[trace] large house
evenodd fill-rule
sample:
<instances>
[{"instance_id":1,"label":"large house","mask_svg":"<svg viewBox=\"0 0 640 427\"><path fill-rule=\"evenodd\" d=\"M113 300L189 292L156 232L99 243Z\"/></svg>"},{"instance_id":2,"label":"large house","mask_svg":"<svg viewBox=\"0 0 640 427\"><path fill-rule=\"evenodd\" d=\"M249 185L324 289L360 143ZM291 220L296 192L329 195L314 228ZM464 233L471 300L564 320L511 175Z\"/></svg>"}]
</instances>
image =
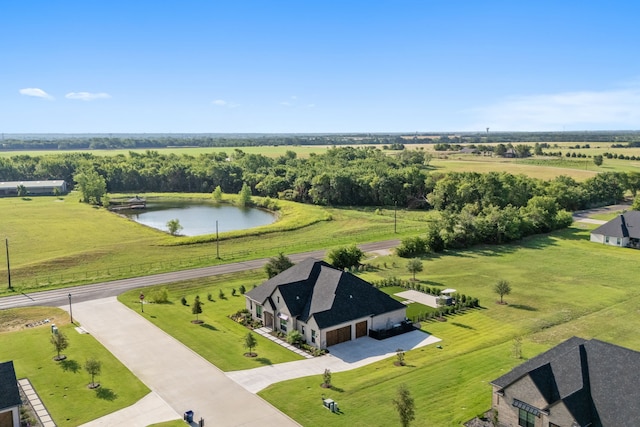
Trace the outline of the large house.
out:
<instances>
[{"instance_id":1,"label":"large house","mask_svg":"<svg viewBox=\"0 0 640 427\"><path fill-rule=\"evenodd\" d=\"M22 403L15 372L13 362L8 362L0 363L0 427L20 427L20 413L19 408Z\"/></svg>"},{"instance_id":2,"label":"large house","mask_svg":"<svg viewBox=\"0 0 640 427\"><path fill-rule=\"evenodd\" d=\"M323 261L316 260L309 258L270 279L245 294L246 300L246 307L251 313L253 319L261 321L265 327L285 333L298 329L308 344L322 349L340 343L368 335L369 330L384 331L392 329L406 320L406 306L351 273L340 270Z\"/></svg>"},{"instance_id":3,"label":"large house","mask_svg":"<svg viewBox=\"0 0 640 427\"><path fill-rule=\"evenodd\" d=\"M640 382L640 352L631 350L594 339L588 340L574 337L520 365L491 383L493 387L492 409L498 413L498 426L551 427L570 427L637 426L640 421L640 400L637 395Z\"/></svg>"},{"instance_id":4,"label":"large house","mask_svg":"<svg viewBox=\"0 0 640 427\"><path fill-rule=\"evenodd\" d=\"M595 229L591 233L590 241L615 246L640 248L640 211L631 210L624 213Z\"/></svg>"}]
</instances>

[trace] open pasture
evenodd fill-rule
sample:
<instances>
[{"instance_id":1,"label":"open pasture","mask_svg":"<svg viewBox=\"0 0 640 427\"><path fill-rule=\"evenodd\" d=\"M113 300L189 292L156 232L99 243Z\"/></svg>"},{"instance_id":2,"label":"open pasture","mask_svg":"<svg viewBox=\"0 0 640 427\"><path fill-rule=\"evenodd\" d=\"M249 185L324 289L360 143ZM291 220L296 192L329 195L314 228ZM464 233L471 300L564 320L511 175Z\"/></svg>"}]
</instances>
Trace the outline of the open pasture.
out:
<instances>
[{"instance_id":1,"label":"open pasture","mask_svg":"<svg viewBox=\"0 0 640 427\"><path fill-rule=\"evenodd\" d=\"M16 291L26 292L123 278L249 259L274 256L279 252L290 253L329 248L341 245L398 238L412 234L425 225L429 213L398 210L396 218L398 234L394 233L394 209L367 209L329 208L278 201L280 220L270 225L243 231L220 233L218 245L215 234L195 237L170 236L160 231L143 226L111 212L79 203L77 195L73 193L64 197L0 198L0 234L8 238L12 283ZM185 197L211 199L209 194L164 195L164 197ZM0 286L0 295L9 293L7 286ZM232 202L235 195L225 195L223 200ZM4 283L6 275L1 275L0 283ZM216 259L218 247L221 259Z\"/></svg>"}]
</instances>

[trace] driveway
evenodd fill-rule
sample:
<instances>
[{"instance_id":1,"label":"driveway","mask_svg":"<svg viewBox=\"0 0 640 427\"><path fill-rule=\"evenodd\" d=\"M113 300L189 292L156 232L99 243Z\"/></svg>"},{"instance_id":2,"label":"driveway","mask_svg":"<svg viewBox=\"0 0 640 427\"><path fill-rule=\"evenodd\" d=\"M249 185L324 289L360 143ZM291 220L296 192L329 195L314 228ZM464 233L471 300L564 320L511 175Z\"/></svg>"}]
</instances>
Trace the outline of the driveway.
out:
<instances>
[{"instance_id":1,"label":"driveway","mask_svg":"<svg viewBox=\"0 0 640 427\"><path fill-rule=\"evenodd\" d=\"M417 330L380 341L368 337L364 337L330 347L330 353L316 358L261 367L247 370L227 372L227 377L231 379L252 393L256 393L274 383L286 380L308 376L323 374L325 369L330 369L332 373L350 370L363 366L394 356L399 347L406 351L442 341L438 338L421 331ZM322 382L319 376L317 381Z\"/></svg>"},{"instance_id":2,"label":"driveway","mask_svg":"<svg viewBox=\"0 0 640 427\"><path fill-rule=\"evenodd\" d=\"M178 415L190 410L195 411L194 422L203 417L207 426L226 426L261 427L273 425L284 427L299 425L262 399L246 390L230 379L221 371L188 348L128 308L118 302L115 297L73 304L74 318L158 396Z\"/></svg>"}]
</instances>

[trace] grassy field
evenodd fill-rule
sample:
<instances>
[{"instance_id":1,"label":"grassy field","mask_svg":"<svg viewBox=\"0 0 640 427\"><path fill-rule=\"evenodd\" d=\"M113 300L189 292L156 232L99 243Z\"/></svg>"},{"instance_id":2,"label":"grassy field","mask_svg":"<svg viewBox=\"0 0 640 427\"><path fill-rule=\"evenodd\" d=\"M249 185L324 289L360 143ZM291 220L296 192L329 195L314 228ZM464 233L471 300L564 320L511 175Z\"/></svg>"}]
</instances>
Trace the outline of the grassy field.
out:
<instances>
[{"instance_id":1,"label":"grassy field","mask_svg":"<svg viewBox=\"0 0 640 427\"><path fill-rule=\"evenodd\" d=\"M394 425L398 418L390 402L399 384L406 383L416 400L418 425L457 425L488 409L492 400L489 382L523 361L511 356L514 337L523 337L523 357L529 358L571 336L594 337L640 350L640 339L634 332L640 325L636 314L640 305L640 281L620 266L633 264L637 258L637 251L591 244L588 240L588 229L571 228L554 234L529 238L518 244L495 247L483 247L431 257L425 260L425 270L418 278L480 298L482 309L452 316L445 322L422 322L422 329L443 339L441 349L431 346L406 353L407 367L394 367L391 359L347 373L334 373L332 380L337 389L329 391L319 388L320 378L303 378L274 385L259 394L306 426L334 425L349 426ZM402 271L403 261L390 257L377 259L371 262L396 262L397 267L363 275L370 280L387 275L408 279L410 275ZM498 305L492 287L498 279L507 279L514 290L506 297L507 305ZM319 404L322 393L338 401L343 412L340 416L329 413Z\"/></svg>"},{"instance_id":2,"label":"grassy field","mask_svg":"<svg viewBox=\"0 0 640 427\"><path fill-rule=\"evenodd\" d=\"M220 260L216 259L215 235L199 237L172 237L167 234L144 226L105 210L78 203L77 195L73 193L63 198L52 197L16 198L0 198L0 234L9 240L12 283L17 291L32 291L123 278L249 259L274 256L279 252L290 253L329 248L340 245L397 238L409 235L424 225L429 216L426 212L397 211L397 234L394 234L394 209L372 209L325 208L279 201L281 219L274 224L241 232L220 233ZM192 194L184 197L211 199L208 194ZM0 295L9 293L6 286L0 286ZM269 238L255 238L259 234Z\"/></svg>"},{"instance_id":3,"label":"grassy field","mask_svg":"<svg viewBox=\"0 0 640 427\"><path fill-rule=\"evenodd\" d=\"M395 425L397 416L391 403L398 385L405 383L416 398L418 425L446 426L459 424L488 409L492 400L489 382L523 361L512 356L514 338L523 336L522 353L525 360L572 336L593 337L640 350L640 339L635 332L640 325L637 315L640 308L640 281L620 266L633 265L637 258L637 251L589 243L589 231L593 226L579 224L571 228L550 234L528 238L515 244L500 246L484 246L462 251L452 251L424 258L425 270L416 276L424 285L456 288L460 292L480 299L482 308L449 317L446 322L432 321L422 322L422 329L442 339L441 349L432 346L408 352L406 356L408 367L396 367L389 359L354 371L333 374L334 389L320 389L321 376L297 379L276 384L261 392L261 396L305 426L378 426ZM143 315L225 370L243 369L257 364L238 356L242 352L241 341L245 330L224 317L245 305L242 297L229 297L231 289L243 283L247 288L265 279L262 272L251 272L239 277L178 283L170 286L172 305L148 305ZM391 256L372 256L366 261L376 267L360 276L371 281L386 277L411 278L406 270L406 260ZM178 299L184 294L190 302L197 293L203 298L209 291L217 302L206 303L203 316L216 329L203 331L188 322L192 317L189 308L180 305ZM493 288L498 279L507 279L514 290L505 298L507 305L498 304ZM343 412L339 415L331 414L319 404L322 393L338 401ZM271 363L277 363L263 339L257 351ZM136 307L137 290L120 297L124 303ZM216 297L221 287L229 299L220 302ZM390 295L403 288L384 288ZM212 338L223 345L206 346Z\"/></svg>"},{"instance_id":4,"label":"grassy field","mask_svg":"<svg viewBox=\"0 0 640 427\"><path fill-rule=\"evenodd\" d=\"M57 308L36 308L5 310L0 310L0 361L13 360L17 377L29 379L58 426L76 426L131 405L150 391L127 369L123 365L89 334L79 334L69 322L67 313ZM56 353L49 341L51 333L50 324L25 329L25 324L50 318L69 339L69 347L61 353L67 356L66 361L56 362L52 360ZM102 372L95 380L101 383L100 389L92 390L87 388L91 378L84 370L84 363L88 357L93 357L102 362Z\"/></svg>"}]
</instances>

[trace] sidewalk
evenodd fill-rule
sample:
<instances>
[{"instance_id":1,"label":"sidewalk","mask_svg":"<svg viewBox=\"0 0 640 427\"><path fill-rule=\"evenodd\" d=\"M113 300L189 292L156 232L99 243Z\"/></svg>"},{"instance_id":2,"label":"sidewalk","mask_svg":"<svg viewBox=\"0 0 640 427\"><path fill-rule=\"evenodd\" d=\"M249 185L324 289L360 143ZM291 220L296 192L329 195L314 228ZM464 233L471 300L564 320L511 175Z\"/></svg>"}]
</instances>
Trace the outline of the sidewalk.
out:
<instances>
[{"instance_id":1,"label":"sidewalk","mask_svg":"<svg viewBox=\"0 0 640 427\"><path fill-rule=\"evenodd\" d=\"M81 427L107 427L114 426L145 427L151 424L177 419L182 419L182 415L178 413L174 410L159 396L155 392L151 392L137 402L135 404L80 426Z\"/></svg>"},{"instance_id":2,"label":"sidewalk","mask_svg":"<svg viewBox=\"0 0 640 427\"><path fill-rule=\"evenodd\" d=\"M270 332L272 331L267 328L263 327L254 330L254 332L272 341L277 344L278 344L291 351L307 359L312 359L315 357L308 353L274 336Z\"/></svg>"},{"instance_id":3,"label":"sidewalk","mask_svg":"<svg viewBox=\"0 0 640 427\"><path fill-rule=\"evenodd\" d=\"M172 408L178 415L190 410L194 410L194 422L203 418L207 426L225 426L262 427L275 424L280 427L298 426L297 423L257 396L249 392L227 377L224 373L166 333L118 302L115 296L103 299L79 303L73 306L74 318L144 383ZM149 413L149 424L153 423L153 413Z\"/></svg>"}]
</instances>

